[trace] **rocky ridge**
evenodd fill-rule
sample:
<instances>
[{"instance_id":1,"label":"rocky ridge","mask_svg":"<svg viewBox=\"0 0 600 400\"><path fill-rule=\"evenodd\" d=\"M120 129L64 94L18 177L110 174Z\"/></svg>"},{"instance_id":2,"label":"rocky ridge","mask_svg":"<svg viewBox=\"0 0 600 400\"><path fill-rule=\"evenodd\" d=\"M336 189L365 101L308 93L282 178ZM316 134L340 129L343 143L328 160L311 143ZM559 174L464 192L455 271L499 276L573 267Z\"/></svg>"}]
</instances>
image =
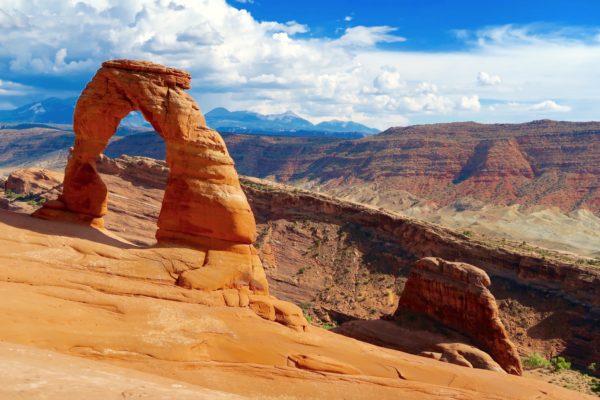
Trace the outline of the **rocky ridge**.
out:
<instances>
[{"instance_id":1,"label":"rocky ridge","mask_svg":"<svg viewBox=\"0 0 600 400\"><path fill-rule=\"evenodd\" d=\"M232 156L242 174L283 181L311 190L324 192L339 198L382 207L456 229L478 233L499 240L512 238L533 245L575 253L585 257L600 258L600 215L597 211L598 186L596 164L599 124L549 121L537 121L533 123L491 125L468 123L440 124L390 129L386 135L379 135L360 141L309 137L293 138L223 134ZM0 158L0 174L28 166L63 169L68 148L72 144L73 133L67 130L44 128L17 129L0 129L0 148L5 156ZM106 152L111 158L126 154L165 159L165 143L161 137L150 131L123 138L113 137ZM346 174L348 170L356 171L351 175Z\"/></svg>"}]
</instances>

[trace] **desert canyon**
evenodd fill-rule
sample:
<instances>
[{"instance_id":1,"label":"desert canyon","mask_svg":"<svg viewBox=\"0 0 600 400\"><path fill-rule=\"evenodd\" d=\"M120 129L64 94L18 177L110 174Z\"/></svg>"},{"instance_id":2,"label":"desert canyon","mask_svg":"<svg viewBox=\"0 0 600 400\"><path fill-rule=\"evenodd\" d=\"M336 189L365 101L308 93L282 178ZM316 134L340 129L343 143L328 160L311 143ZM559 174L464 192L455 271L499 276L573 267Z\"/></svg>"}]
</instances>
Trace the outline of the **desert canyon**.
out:
<instances>
[{"instance_id":1,"label":"desert canyon","mask_svg":"<svg viewBox=\"0 0 600 400\"><path fill-rule=\"evenodd\" d=\"M581 366L596 361L599 354L600 270L561 253L539 254L534 248L499 247L443 227L387 210L255 178L239 177L222 135L209 128L196 102L186 93L192 78L187 72L144 61L114 60L105 62L79 97L74 116L75 141L64 172L33 168L11 172L5 181L0 213L0 308L0 396L7 399L111 398L302 399L581 399L593 397L523 375L521 357L534 351L565 355ZM165 161L129 156L110 158L102 154L122 120L130 111L140 111L165 144ZM484 159L474 158L467 165L486 164L485 170L499 169L497 153L508 154L510 185L517 189L533 176L515 138L508 138L499 144L486 144ZM597 193L592 190L595 171L590 171L587 193L560 202L566 209L580 201L597 208ZM322 163L320 168L338 180L341 173ZM469 180L472 168L462 168L460 182ZM440 203L447 204L455 194L447 193ZM299 167L286 164L289 177ZM234 137L229 140L235 147L244 140ZM240 163L247 169L251 154ZM269 168L256 157L257 167Z\"/></svg>"}]
</instances>

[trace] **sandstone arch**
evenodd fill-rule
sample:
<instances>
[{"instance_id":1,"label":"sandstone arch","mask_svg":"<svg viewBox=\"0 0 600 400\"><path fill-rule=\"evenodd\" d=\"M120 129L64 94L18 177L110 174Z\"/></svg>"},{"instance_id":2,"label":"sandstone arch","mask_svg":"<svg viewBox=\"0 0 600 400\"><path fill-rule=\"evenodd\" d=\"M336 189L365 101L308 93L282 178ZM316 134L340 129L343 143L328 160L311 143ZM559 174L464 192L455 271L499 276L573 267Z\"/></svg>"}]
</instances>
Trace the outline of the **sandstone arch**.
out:
<instances>
[{"instance_id":1,"label":"sandstone arch","mask_svg":"<svg viewBox=\"0 0 600 400\"><path fill-rule=\"evenodd\" d=\"M191 77L187 72L144 61L113 60L105 62L83 91L77 103L74 115L75 144L66 168L62 195L57 201L49 202L33 215L41 218L79 220L98 226L102 226L102 217L107 211L107 189L96 170L96 159L105 148L123 118L131 111L141 111L145 118L164 139L167 150L166 159L170 172L158 222L157 239L159 243L180 242L192 244L201 251L204 258L199 264L205 267L186 271L179 276L178 283L186 287L210 290L249 287L253 292L268 293L267 283L261 263L252 244L257 237L254 216L243 192L233 162L219 133L206 127L205 120L198 106L184 90L190 88Z\"/></svg>"}]
</instances>

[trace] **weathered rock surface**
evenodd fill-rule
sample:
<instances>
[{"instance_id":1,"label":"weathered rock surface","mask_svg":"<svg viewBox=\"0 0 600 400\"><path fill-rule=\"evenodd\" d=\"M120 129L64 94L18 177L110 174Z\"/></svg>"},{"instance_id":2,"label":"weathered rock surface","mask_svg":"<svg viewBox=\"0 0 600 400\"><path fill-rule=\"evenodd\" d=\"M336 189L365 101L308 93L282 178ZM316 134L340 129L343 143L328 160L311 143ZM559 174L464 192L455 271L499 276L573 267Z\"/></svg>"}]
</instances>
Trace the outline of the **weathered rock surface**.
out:
<instances>
[{"instance_id":1,"label":"weathered rock surface","mask_svg":"<svg viewBox=\"0 0 600 400\"><path fill-rule=\"evenodd\" d=\"M498 308L494 297L488 288L492 283L484 271L470 264L455 262L449 262L440 258L428 257L419 260L414 264L399 301L396 317L406 310L422 313L434 318L451 327L464 333L482 344L484 348L502 368L511 374L522 375L522 365L515 346L510 340L500 318Z\"/></svg>"},{"instance_id":2,"label":"weathered rock surface","mask_svg":"<svg viewBox=\"0 0 600 400\"><path fill-rule=\"evenodd\" d=\"M385 399L409 398L419 400L446 399L499 400L582 399L590 397L545 383L494 372L460 367L359 342L315 327L299 332L258 316L249 307L231 307L227 304L237 299L227 291L188 290L174 285L178 271L193 268L197 249L169 247L137 248L106 232L85 225L35 219L25 215L0 210L0 341L21 344L104 362L101 376L75 363L76 375L107 386L106 378L114 380L113 388L123 388L122 398L163 393L165 378L184 382L163 398L180 398L177 393L196 390L200 399L203 389L262 399L304 399L308 398ZM0 391L11 388L8 398L18 398L36 385L43 385L46 375L61 380L62 358L56 358L56 369L40 371L38 359L32 354L28 386L1 385ZM63 398L91 398L77 395L80 386L64 380ZM159 376L156 382L133 371L130 375L110 366L123 367ZM140 390L127 391L125 386L140 384L142 377L145 382ZM23 361L13 364L11 371L23 370ZM0 370L7 361L1 349ZM279 306L273 301L276 321ZM139 380L128 381L128 376Z\"/></svg>"},{"instance_id":3,"label":"weathered rock surface","mask_svg":"<svg viewBox=\"0 0 600 400\"><path fill-rule=\"evenodd\" d=\"M51 170L36 168L29 168L15 171L9 174L5 182L4 187L5 191L10 191L17 194L27 195L28 194L49 196L58 195L61 191L63 174Z\"/></svg>"}]
</instances>

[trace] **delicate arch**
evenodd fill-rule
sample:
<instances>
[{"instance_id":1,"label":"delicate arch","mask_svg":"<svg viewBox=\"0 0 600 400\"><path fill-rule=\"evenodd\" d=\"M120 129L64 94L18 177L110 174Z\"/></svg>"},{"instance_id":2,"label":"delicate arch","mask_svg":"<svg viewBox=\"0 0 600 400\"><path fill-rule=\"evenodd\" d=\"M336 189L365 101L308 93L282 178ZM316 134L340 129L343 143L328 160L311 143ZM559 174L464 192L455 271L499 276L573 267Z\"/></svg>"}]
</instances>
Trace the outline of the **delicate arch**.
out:
<instances>
[{"instance_id":1,"label":"delicate arch","mask_svg":"<svg viewBox=\"0 0 600 400\"><path fill-rule=\"evenodd\" d=\"M96 158L105 148L123 118L131 111L140 111L166 142L166 159L170 171L158 223L157 237L158 241L189 239L204 242L213 240L249 244L255 241L256 230L254 217L241 187L233 162L219 133L206 127L205 120L198 106L184 90L190 88L191 75L183 71L144 61L115 60L104 63L82 93L77 103L74 116L75 146L66 168L62 201L65 209L88 220L101 218L107 211L107 188L95 169Z\"/></svg>"}]
</instances>

